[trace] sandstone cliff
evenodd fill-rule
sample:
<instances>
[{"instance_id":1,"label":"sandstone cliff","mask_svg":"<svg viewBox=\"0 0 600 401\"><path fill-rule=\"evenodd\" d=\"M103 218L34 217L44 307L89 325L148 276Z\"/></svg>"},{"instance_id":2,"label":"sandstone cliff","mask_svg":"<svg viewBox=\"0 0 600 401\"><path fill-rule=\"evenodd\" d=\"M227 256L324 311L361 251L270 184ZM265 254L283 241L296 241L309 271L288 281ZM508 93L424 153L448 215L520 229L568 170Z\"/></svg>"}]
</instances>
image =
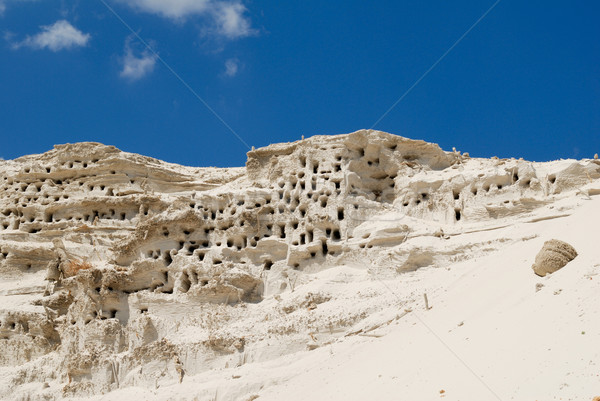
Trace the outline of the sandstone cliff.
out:
<instances>
[{"instance_id":1,"label":"sandstone cliff","mask_svg":"<svg viewBox=\"0 0 600 401\"><path fill-rule=\"evenodd\" d=\"M587 197L599 194L600 162L593 160L536 163L513 159L477 159L455 152L445 152L437 145L364 129L344 136L323 136L252 150L244 168L196 168L179 166L96 143L60 144L47 153L0 162L0 361L3 386L0 398L49 399L65 396L88 396L131 386L158 386L213 369L258 362L325 344L363 331L386 320L387 315L374 318L385 305L401 309L398 302L364 284L365 294L350 293L343 288L362 270L362 279L372 283L425 267L445 266L514 242L531 240L537 235L473 239L467 244L453 238L503 227L516 222L537 222L566 214L560 200L577 193ZM329 269L337 274L316 287L307 285ZM403 294L403 302L421 298L421 294ZM354 268L340 273L338 266Z\"/></svg>"}]
</instances>

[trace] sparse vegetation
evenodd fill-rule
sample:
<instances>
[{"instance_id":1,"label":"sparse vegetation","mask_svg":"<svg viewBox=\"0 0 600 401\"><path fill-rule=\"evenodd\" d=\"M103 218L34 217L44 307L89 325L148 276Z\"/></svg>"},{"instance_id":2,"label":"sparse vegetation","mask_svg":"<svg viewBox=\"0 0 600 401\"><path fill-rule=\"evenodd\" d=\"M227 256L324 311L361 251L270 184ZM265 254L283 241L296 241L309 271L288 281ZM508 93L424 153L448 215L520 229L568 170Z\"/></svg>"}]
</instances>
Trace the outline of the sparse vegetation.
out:
<instances>
[{"instance_id":1,"label":"sparse vegetation","mask_svg":"<svg viewBox=\"0 0 600 401\"><path fill-rule=\"evenodd\" d=\"M67 276L72 276L77 275L79 271L84 270L88 270L92 268L93 267L91 263L87 261L83 260L79 260L73 259L74 260L69 260L69 261L65 270L67 270L65 272Z\"/></svg>"}]
</instances>

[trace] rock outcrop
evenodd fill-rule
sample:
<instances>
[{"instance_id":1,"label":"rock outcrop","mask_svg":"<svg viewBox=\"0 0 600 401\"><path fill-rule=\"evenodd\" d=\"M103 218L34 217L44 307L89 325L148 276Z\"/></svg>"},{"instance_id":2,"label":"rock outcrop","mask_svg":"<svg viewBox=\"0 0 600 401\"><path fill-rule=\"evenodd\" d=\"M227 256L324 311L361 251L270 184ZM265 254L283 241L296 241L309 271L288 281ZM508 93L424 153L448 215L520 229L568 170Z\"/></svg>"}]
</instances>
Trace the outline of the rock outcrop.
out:
<instances>
[{"instance_id":1,"label":"rock outcrop","mask_svg":"<svg viewBox=\"0 0 600 401\"><path fill-rule=\"evenodd\" d=\"M600 162L594 160L542 163L511 159L478 159L442 150L438 145L364 129L347 135L323 136L252 150L244 168L196 168L179 166L96 143L60 144L47 153L0 162L0 362L0 366L11 367L9 386L0 390L0 399L8 394L25 398L96 394L135 384L151 386L214 368L270 358L262 341L276 336L282 354L307 347L307 330L322 331L327 338L336 338L378 309L374 302L341 315L326 311L315 298L325 303L336 301L330 294L303 294L301 286L314 274L331 267L346 264L363 268L382 277L469 258L474 249L486 250L490 241L467 248L447 245L441 253L432 252L429 241L442 241L462 233L528 219L569 191L582 191L586 196L599 195ZM553 271L558 262L576 254L565 247L552 248L535 262L543 272ZM296 290L282 308L276 297Z\"/></svg>"},{"instance_id":2,"label":"rock outcrop","mask_svg":"<svg viewBox=\"0 0 600 401\"><path fill-rule=\"evenodd\" d=\"M563 241L553 239L545 242L542 248L536 257L535 262L532 266L532 268L537 275L542 277L555 272L562 268L577 256L576 250L569 244Z\"/></svg>"}]
</instances>

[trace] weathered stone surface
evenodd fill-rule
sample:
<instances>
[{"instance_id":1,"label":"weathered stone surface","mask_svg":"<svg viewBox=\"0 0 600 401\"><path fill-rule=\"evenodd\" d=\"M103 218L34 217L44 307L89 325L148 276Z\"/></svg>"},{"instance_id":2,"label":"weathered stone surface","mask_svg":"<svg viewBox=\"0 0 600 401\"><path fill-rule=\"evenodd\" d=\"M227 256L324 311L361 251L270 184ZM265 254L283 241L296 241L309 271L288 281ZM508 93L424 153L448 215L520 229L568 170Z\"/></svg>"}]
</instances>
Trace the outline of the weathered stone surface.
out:
<instances>
[{"instance_id":1,"label":"weathered stone surface","mask_svg":"<svg viewBox=\"0 0 600 401\"><path fill-rule=\"evenodd\" d=\"M180 380L182 365L189 374L239 363L238 353L256 347L255 360L270 359L264 340L280 344L277 354L306 349L309 333L321 331L329 340L379 310L382 300L370 302L320 293L304 294L301 286L311 282L313 274L340 265L354 266L378 277L453 263L490 248L489 241L464 246L442 242L453 236L516 219L524 219L566 191L575 190L600 177L600 166L592 160L556 165L509 159L479 159L444 151L437 145L368 129L346 135L320 136L253 150L243 168L198 168L175 165L96 143L60 144L49 152L0 162L0 349L0 366L15 366L10 386L0 390L0 398L19 392L23 400L36 393L28 383L52 383L42 397L53 400L57 394L83 396L105 392L129 385L154 386L169 380ZM538 264L548 271L570 254L551 248ZM345 310L323 308L319 302L306 303L306 296L326 302L355 303L355 307ZM277 297L289 294L282 308ZM328 282L330 286L345 282L343 278Z\"/></svg>"},{"instance_id":2,"label":"weathered stone surface","mask_svg":"<svg viewBox=\"0 0 600 401\"><path fill-rule=\"evenodd\" d=\"M532 266L532 268L537 275L542 277L555 272L564 267L564 266L578 255L575 249L569 244L559 240L553 239L545 242L542 248L536 257L535 262Z\"/></svg>"}]
</instances>

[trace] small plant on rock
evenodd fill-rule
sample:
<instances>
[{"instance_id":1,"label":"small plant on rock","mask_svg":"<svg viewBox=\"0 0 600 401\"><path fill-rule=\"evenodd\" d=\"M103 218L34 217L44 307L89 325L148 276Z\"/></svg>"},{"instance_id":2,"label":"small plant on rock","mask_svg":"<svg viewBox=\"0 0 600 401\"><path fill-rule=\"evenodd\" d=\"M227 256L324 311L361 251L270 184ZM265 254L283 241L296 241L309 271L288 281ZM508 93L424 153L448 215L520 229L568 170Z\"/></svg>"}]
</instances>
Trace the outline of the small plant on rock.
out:
<instances>
[{"instance_id":1,"label":"small plant on rock","mask_svg":"<svg viewBox=\"0 0 600 401\"><path fill-rule=\"evenodd\" d=\"M83 260L69 260L69 261L66 268L66 272L65 272L68 276L72 276L77 275L79 271L84 270L88 270L92 268L93 267L90 262Z\"/></svg>"}]
</instances>

